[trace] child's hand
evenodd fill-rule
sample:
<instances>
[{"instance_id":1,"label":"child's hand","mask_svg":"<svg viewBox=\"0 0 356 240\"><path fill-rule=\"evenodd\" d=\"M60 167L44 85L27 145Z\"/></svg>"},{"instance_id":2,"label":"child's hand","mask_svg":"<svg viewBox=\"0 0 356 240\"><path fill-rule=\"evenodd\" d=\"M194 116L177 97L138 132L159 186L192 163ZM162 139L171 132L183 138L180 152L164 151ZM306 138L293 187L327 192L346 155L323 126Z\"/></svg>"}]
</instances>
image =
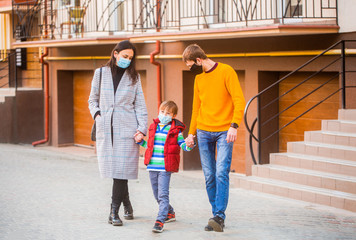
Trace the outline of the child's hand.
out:
<instances>
[{"instance_id":1,"label":"child's hand","mask_svg":"<svg viewBox=\"0 0 356 240\"><path fill-rule=\"evenodd\" d=\"M138 143L140 143L143 139L144 136L141 132L137 131L134 136L135 141Z\"/></svg>"},{"instance_id":2,"label":"child's hand","mask_svg":"<svg viewBox=\"0 0 356 240\"><path fill-rule=\"evenodd\" d=\"M191 134L189 134L187 138L185 140L186 145L190 148L193 148L194 146L194 140L195 136Z\"/></svg>"}]
</instances>

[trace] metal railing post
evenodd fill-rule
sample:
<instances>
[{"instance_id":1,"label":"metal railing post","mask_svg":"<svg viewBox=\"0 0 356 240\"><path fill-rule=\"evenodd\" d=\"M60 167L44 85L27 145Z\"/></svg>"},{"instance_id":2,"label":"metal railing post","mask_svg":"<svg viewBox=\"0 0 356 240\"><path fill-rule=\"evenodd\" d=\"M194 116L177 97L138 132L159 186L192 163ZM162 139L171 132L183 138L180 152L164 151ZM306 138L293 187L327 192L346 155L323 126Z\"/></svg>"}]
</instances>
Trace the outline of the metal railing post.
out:
<instances>
[{"instance_id":1,"label":"metal railing post","mask_svg":"<svg viewBox=\"0 0 356 240\"><path fill-rule=\"evenodd\" d=\"M14 73L15 77L14 75L15 81L15 91L17 91L18 80L17 77L17 72L16 59L16 55L14 55L15 60L11 60L14 61L14 71L15 69Z\"/></svg>"},{"instance_id":2,"label":"metal railing post","mask_svg":"<svg viewBox=\"0 0 356 240\"><path fill-rule=\"evenodd\" d=\"M338 0L336 0L336 25L338 25Z\"/></svg>"},{"instance_id":3,"label":"metal railing post","mask_svg":"<svg viewBox=\"0 0 356 240\"><path fill-rule=\"evenodd\" d=\"M345 109L346 107L346 90L345 83L346 79L345 72L345 40L341 41L341 43L342 48L341 48L342 66L342 70L341 68L342 74L341 82L342 88L342 109Z\"/></svg>"},{"instance_id":4,"label":"metal railing post","mask_svg":"<svg viewBox=\"0 0 356 240\"><path fill-rule=\"evenodd\" d=\"M284 1L282 0L281 3L281 12L282 24L284 24ZM276 3L277 5L277 2Z\"/></svg>"},{"instance_id":5,"label":"metal railing post","mask_svg":"<svg viewBox=\"0 0 356 240\"><path fill-rule=\"evenodd\" d=\"M258 141L257 140L258 148L258 163L261 164L261 157L262 153L261 148L262 147L261 144L261 121L260 106L261 108L260 96L258 96L257 99L257 121Z\"/></svg>"}]
</instances>

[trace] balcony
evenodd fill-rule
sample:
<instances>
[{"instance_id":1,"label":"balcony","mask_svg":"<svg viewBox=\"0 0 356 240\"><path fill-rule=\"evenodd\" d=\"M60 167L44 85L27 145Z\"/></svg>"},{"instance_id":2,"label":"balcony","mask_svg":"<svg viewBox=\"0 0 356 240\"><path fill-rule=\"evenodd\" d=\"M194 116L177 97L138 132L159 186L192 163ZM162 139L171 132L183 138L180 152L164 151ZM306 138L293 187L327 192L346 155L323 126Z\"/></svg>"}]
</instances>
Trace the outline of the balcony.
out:
<instances>
[{"instance_id":1,"label":"balcony","mask_svg":"<svg viewBox=\"0 0 356 240\"><path fill-rule=\"evenodd\" d=\"M283 27L293 25L294 29L300 26L315 28L331 28L337 32L337 0L201 0L197 1L185 0L56 0L13 0L14 32L14 37L19 41L82 39L104 38L110 36L133 37L149 39L158 34L163 38L170 39L166 36L197 34L205 34L220 31L224 36L224 32L236 31L241 32L262 29L283 29Z\"/></svg>"}]
</instances>

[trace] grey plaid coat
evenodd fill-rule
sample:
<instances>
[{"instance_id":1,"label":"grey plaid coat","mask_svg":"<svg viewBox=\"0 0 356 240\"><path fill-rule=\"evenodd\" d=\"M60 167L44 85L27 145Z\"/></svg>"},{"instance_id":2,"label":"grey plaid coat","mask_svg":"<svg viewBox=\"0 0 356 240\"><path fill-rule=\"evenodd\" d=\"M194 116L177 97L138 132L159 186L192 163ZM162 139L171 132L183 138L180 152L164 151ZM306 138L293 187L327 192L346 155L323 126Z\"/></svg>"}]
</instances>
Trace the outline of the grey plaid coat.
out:
<instances>
[{"instance_id":1,"label":"grey plaid coat","mask_svg":"<svg viewBox=\"0 0 356 240\"><path fill-rule=\"evenodd\" d=\"M140 79L133 85L129 75L125 72L119 84L115 96L111 71L110 67L102 67L102 74L100 96L100 103L98 102L99 98L99 85L100 69L96 69L92 82L91 90L88 102L90 112L93 118L96 112L100 110L101 116L96 116L96 141L99 170L102 177L120 179L136 179L138 175L139 145L134 142L134 135L137 129L146 135L147 128L147 111L146 107ZM113 127L111 129L111 122Z\"/></svg>"}]
</instances>

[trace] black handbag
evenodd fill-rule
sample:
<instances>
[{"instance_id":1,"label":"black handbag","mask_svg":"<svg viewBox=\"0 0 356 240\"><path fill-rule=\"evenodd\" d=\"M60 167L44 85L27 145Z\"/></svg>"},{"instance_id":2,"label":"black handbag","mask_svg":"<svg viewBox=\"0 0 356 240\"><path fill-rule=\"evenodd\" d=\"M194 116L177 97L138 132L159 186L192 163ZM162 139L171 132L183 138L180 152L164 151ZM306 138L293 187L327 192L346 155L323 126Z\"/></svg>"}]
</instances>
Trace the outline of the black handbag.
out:
<instances>
[{"instance_id":1,"label":"black handbag","mask_svg":"<svg viewBox=\"0 0 356 240\"><path fill-rule=\"evenodd\" d=\"M96 141L96 120L95 120L92 126L91 133L91 139L92 141ZM99 85L99 97L98 101L100 104L100 94L101 84L102 72L102 68L100 68L100 72Z\"/></svg>"}]
</instances>

